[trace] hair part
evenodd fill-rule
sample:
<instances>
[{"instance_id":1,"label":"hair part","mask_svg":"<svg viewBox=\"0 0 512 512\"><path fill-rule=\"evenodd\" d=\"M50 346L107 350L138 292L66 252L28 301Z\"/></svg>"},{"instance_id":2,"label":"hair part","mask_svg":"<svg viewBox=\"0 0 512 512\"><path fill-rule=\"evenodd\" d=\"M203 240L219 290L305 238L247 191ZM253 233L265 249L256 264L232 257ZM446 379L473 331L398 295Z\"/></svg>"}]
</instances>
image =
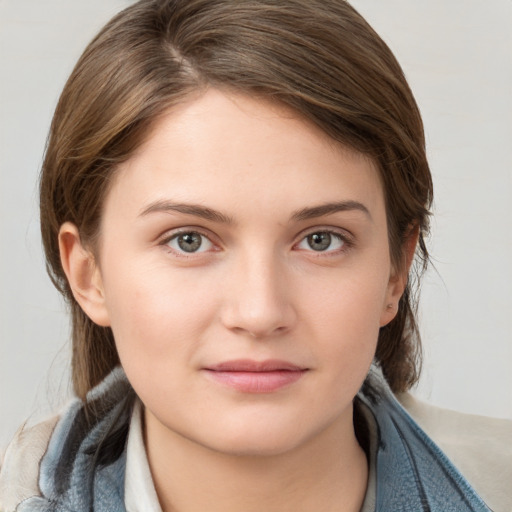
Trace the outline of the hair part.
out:
<instances>
[{"instance_id":1,"label":"hair part","mask_svg":"<svg viewBox=\"0 0 512 512\"><path fill-rule=\"evenodd\" d=\"M103 203L117 166L131 157L148 136L157 119L172 108L209 87L224 88L241 94L256 95L284 104L320 128L334 140L369 156L378 166L385 193L391 257L394 268L403 268L403 247L413 225L419 229L417 271L423 270L429 258L425 243L432 195L432 181L425 153L423 126L419 110L401 69L389 48L365 21L347 2L340 0L196 0L140 0L114 17L87 47L65 85L52 122L40 182L41 228L49 276L70 305L72 316L72 375L74 390L81 399L120 362L111 329L98 326L86 316L74 298L60 262L58 242L59 227L68 220L78 227L82 243L94 251L99 235ZM419 378L421 350L416 317L416 301L409 282L394 320L380 330L376 356L393 391L408 390Z\"/></svg>"}]
</instances>

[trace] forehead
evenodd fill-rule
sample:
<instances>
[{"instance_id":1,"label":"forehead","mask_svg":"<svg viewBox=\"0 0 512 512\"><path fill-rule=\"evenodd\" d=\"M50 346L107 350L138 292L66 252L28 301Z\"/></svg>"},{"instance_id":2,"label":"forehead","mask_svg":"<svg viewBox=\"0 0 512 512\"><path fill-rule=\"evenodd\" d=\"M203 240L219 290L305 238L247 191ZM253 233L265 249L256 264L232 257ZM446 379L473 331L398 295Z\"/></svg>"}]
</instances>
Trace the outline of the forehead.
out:
<instances>
[{"instance_id":1,"label":"forehead","mask_svg":"<svg viewBox=\"0 0 512 512\"><path fill-rule=\"evenodd\" d=\"M289 209L301 209L305 204L356 199L368 203L369 208L382 208L383 196L378 170L371 159L334 141L315 125L305 120L290 108L262 99L211 89L205 93L169 111L155 123L146 140L135 154L119 168L109 196L124 195L124 201L143 203L158 200L196 201L220 209L248 209L248 204L258 204L260 208L271 207L276 213L280 202Z\"/></svg>"}]
</instances>

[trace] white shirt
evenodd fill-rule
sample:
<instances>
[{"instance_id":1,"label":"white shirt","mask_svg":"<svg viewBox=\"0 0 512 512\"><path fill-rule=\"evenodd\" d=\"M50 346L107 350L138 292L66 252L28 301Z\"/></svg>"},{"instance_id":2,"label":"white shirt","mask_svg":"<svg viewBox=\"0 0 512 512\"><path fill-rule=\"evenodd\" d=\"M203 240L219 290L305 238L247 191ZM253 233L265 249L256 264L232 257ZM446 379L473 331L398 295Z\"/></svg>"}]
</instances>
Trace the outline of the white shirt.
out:
<instances>
[{"instance_id":1,"label":"white shirt","mask_svg":"<svg viewBox=\"0 0 512 512\"><path fill-rule=\"evenodd\" d=\"M142 403L137 399L134 409L131 420L127 444L127 453L125 483L125 505L128 512L162 512L152 478L143 439L142 424Z\"/></svg>"}]
</instances>

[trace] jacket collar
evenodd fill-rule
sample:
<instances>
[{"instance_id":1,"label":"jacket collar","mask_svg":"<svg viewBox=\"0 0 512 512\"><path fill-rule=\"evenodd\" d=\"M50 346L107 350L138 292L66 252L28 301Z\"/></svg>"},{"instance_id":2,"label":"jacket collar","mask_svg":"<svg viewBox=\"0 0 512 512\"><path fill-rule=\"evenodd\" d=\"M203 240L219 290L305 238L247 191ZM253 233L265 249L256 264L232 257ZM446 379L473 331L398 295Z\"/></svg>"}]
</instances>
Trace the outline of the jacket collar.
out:
<instances>
[{"instance_id":1,"label":"jacket collar","mask_svg":"<svg viewBox=\"0 0 512 512\"><path fill-rule=\"evenodd\" d=\"M391 512L489 512L490 510L446 456L415 422L395 398L378 366L373 365L358 398L368 409L375 420L377 447L374 455L376 476L376 511Z\"/></svg>"}]
</instances>

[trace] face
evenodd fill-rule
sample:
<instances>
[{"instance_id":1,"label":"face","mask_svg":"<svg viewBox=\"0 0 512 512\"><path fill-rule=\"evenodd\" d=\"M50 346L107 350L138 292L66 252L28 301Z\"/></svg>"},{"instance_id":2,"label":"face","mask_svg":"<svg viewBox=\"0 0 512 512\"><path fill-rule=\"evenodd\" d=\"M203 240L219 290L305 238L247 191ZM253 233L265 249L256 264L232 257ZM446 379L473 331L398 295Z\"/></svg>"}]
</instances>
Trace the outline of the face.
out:
<instances>
[{"instance_id":1,"label":"face","mask_svg":"<svg viewBox=\"0 0 512 512\"><path fill-rule=\"evenodd\" d=\"M112 327L122 364L133 387L145 405L148 429L179 436L225 453L281 453L303 444L336 425L352 425L352 401L365 377L375 352L379 328L394 317L388 305L397 302L403 287L390 262L383 189L372 161L332 142L321 132L284 107L238 95L211 90L162 118L140 150L118 170L106 200L101 226L98 263L92 280L98 297L82 306L95 322Z\"/></svg>"}]
</instances>

